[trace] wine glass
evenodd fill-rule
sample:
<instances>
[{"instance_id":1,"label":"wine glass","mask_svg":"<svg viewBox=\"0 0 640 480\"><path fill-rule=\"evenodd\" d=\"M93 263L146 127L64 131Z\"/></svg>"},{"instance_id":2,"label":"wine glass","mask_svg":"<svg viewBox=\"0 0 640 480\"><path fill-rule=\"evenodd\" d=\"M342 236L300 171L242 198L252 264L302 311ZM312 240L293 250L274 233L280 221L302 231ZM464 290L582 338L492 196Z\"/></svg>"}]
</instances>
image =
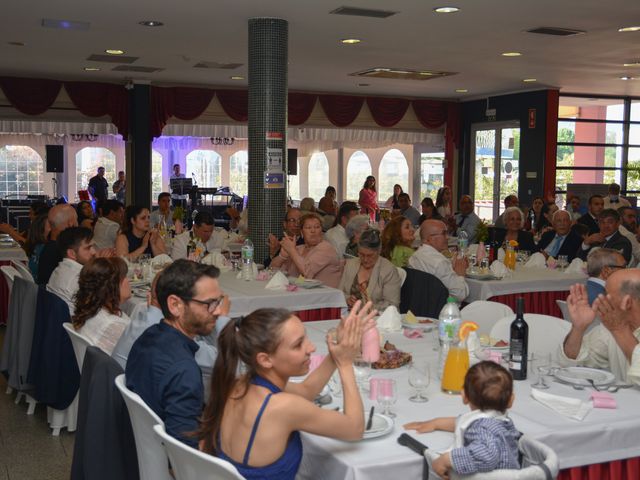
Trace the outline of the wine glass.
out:
<instances>
[{"instance_id":1,"label":"wine glass","mask_svg":"<svg viewBox=\"0 0 640 480\"><path fill-rule=\"evenodd\" d=\"M547 389L550 387L546 384L544 376L549 374L551 362L551 354L533 353L531 359L531 365L532 369L537 373L537 381L532 386L533 388L542 389Z\"/></svg>"},{"instance_id":2,"label":"wine glass","mask_svg":"<svg viewBox=\"0 0 640 480\"><path fill-rule=\"evenodd\" d=\"M560 270L563 271L569 266L568 257L567 255L559 255L557 260L557 265Z\"/></svg>"},{"instance_id":3,"label":"wine glass","mask_svg":"<svg viewBox=\"0 0 640 480\"><path fill-rule=\"evenodd\" d=\"M364 393L369 387L369 380L371 376L371 362L367 362L361 356L355 358L353 362L354 373L356 382L361 392Z\"/></svg>"},{"instance_id":4,"label":"wine glass","mask_svg":"<svg viewBox=\"0 0 640 480\"><path fill-rule=\"evenodd\" d=\"M390 411L391 405L395 404L397 400L397 390L396 381L393 379L383 379L379 382L378 389L377 400L379 405L383 406L383 412L382 414L392 418L396 418L396 414Z\"/></svg>"},{"instance_id":5,"label":"wine glass","mask_svg":"<svg viewBox=\"0 0 640 480\"><path fill-rule=\"evenodd\" d=\"M426 362L412 362L409 367L409 375L408 380L410 385L415 389L416 393L408 398L409 400L416 403L424 403L429 401L428 397L422 395L423 389L425 389L429 386L430 380L430 375L429 364Z\"/></svg>"}]
</instances>

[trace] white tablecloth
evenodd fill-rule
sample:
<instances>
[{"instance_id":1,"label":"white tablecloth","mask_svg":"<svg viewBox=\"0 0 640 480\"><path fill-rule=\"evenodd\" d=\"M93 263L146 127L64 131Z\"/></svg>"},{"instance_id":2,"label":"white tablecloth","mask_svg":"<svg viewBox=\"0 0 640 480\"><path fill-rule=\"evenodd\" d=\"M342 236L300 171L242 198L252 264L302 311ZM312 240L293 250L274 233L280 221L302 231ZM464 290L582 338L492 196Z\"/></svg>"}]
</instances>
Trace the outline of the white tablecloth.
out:
<instances>
[{"instance_id":1,"label":"white tablecloth","mask_svg":"<svg viewBox=\"0 0 640 480\"><path fill-rule=\"evenodd\" d=\"M372 376L395 378L398 385L398 402L392 409L397 415L393 432L381 438L357 442L345 442L303 433L304 455L298 479L359 479L421 479L422 458L397 443L398 436L406 431L401 426L410 421L425 420L440 416L456 416L468 411L468 407L463 405L460 396L451 396L440 392L439 383L433 376L427 392L430 402L421 404L413 403L407 399L412 390L408 384L408 369L404 367L398 370L384 371L372 370ZM516 399L510 415L519 430L547 444L557 452L562 469L578 466L640 456L640 417L637 406L640 401L640 390L621 390L614 395L619 405L617 410L593 409L582 422L573 421L547 408L530 397L530 381L515 382ZM437 354L432 348L433 337L427 333L424 339L409 340L400 333L382 335L403 350L411 352L415 358L430 360L432 376L436 366ZM445 432L418 434L412 431L411 435L435 451L447 448L452 442L453 434ZM315 343L320 353L325 353L324 333L335 321L305 323L309 336ZM551 382L548 392L587 400L591 390L576 391L570 387ZM373 403L365 398L365 411ZM342 403L340 396L333 406Z\"/></svg>"},{"instance_id":2,"label":"white tablecloth","mask_svg":"<svg viewBox=\"0 0 640 480\"><path fill-rule=\"evenodd\" d=\"M484 281L466 278L469 289L469 294L465 300L468 304L476 300L486 300L494 296L519 293L553 291L562 291L569 290L570 286L576 283L583 283L587 280L587 275L572 273L566 273L555 270L543 268L528 268L518 267L513 273L512 277L499 280Z\"/></svg>"},{"instance_id":3,"label":"white tablecloth","mask_svg":"<svg viewBox=\"0 0 640 480\"><path fill-rule=\"evenodd\" d=\"M26 263L28 259L23 249L19 247L15 247L11 248L0 248L0 261L20 261Z\"/></svg>"},{"instance_id":4,"label":"white tablecloth","mask_svg":"<svg viewBox=\"0 0 640 480\"><path fill-rule=\"evenodd\" d=\"M222 291L229 295L231 303L230 316L234 317L248 314L259 308L284 308L295 311L311 310L325 308L341 308L346 307L344 295L340 290L324 286L311 289L299 289L294 292L269 290L265 289L266 281L247 281L236 278L238 272L222 272L219 278ZM133 297L123 305L123 310L131 317L136 314L137 309L146 305L146 298Z\"/></svg>"}]
</instances>

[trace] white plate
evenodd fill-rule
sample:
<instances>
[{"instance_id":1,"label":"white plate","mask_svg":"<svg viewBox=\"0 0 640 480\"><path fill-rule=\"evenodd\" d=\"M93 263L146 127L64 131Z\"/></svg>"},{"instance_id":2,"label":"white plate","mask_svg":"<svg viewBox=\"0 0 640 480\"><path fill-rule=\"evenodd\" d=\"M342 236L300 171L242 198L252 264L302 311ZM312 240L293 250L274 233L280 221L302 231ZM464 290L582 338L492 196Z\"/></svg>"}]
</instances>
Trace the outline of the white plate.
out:
<instances>
[{"instance_id":1,"label":"white plate","mask_svg":"<svg viewBox=\"0 0 640 480\"><path fill-rule=\"evenodd\" d=\"M555 372L555 376L560 380L573 384L587 386L591 385L588 381L589 378L597 385L607 385L612 383L615 381L615 377L612 373L602 370L584 367L568 367L559 369Z\"/></svg>"},{"instance_id":2,"label":"white plate","mask_svg":"<svg viewBox=\"0 0 640 480\"><path fill-rule=\"evenodd\" d=\"M429 332L438 326L438 319L426 317L422 317L416 316L418 323L410 323L406 322L406 314L402 314L402 318L401 322L402 326L407 328L414 329L419 329L426 332ZM420 321L425 319L431 320L434 323L420 323Z\"/></svg>"},{"instance_id":3,"label":"white plate","mask_svg":"<svg viewBox=\"0 0 640 480\"><path fill-rule=\"evenodd\" d=\"M363 440L371 439L380 437L386 435L392 431L394 427L394 423L393 419L382 414L374 413L373 418L372 426L370 430L365 431L363 435ZM365 418L365 421L368 420L368 414Z\"/></svg>"},{"instance_id":4,"label":"white plate","mask_svg":"<svg viewBox=\"0 0 640 480\"><path fill-rule=\"evenodd\" d=\"M499 280L501 279L497 277L491 273L483 274L477 273L479 274L466 273L465 276L466 278L483 281Z\"/></svg>"},{"instance_id":5,"label":"white plate","mask_svg":"<svg viewBox=\"0 0 640 480\"><path fill-rule=\"evenodd\" d=\"M290 283L297 286L301 288L308 289L319 287L323 285L322 281L318 280L310 279L301 280L296 278L297 279L290 279Z\"/></svg>"}]
</instances>

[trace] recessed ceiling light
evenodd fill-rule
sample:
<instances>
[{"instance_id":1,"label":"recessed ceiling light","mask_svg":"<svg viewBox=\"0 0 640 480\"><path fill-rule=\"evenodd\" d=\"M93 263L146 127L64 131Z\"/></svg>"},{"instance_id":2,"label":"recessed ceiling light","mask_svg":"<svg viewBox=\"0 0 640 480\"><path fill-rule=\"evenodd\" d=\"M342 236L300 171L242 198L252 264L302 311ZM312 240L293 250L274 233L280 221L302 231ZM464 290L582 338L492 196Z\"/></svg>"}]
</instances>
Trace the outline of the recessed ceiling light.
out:
<instances>
[{"instance_id":1,"label":"recessed ceiling light","mask_svg":"<svg viewBox=\"0 0 640 480\"><path fill-rule=\"evenodd\" d=\"M522 55L522 53L513 51L514 52L504 52L500 55L507 57L517 57Z\"/></svg>"},{"instance_id":2,"label":"recessed ceiling light","mask_svg":"<svg viewBox=\"0 0 640 480\"><path fill-rule=\"evenodd\" d=\"M626 81L631 80L635 80L635 77L631 76L623 76L619 77L620 80L624 80Z\"/></svg>"},{"instance_id":3,"label":"recessed ceiling light","mask_svg":"<svg viewBox=\"0 0 640 480\"><path fill-rule=\"evenodd\" d=\"M123 50L117 49L107 49L106 48L105 53L112 55L123 55L125 52Z\"/></svg>"},{"instance_id":4,"label":"recessed ceiling light","mask_svg":"<svg viewBox=\"0 0 640 480\"><path fill-rule=\"evenodd\" d=\"M618 32L631 32L640 31L640 26L628 26L630 27L625 27L618 29Z\"/></svg>"},{"instance_id":5,"label":"recessed ceiling light","mask_svg":"<svg viewBox=\"0 0 640 480\"><path fill-rule=\"evenodd\" d=\"M163 22L151 20L146 20L148 21L142 21L138 22L139 24L140 25L150 27L157 27L162 26L165 24Z\"/></svg>"},{"instance_id":6,"label":"recessed ceiling light","mask_svg":"<svg viewBox=\"0 0 640 480\"><path fill-rule=\"evenodd\" d=\"M24 42L16 41L10 41L9 40L8 45L14 46L18 46L21 47L25 46L25 44Z\"/></svg>"},{"instance_id":7,"label":"recessed ceiling light","mask_svg":"<svg viewBox=\"0 0 640 480\"><path fill-rule=\"evenodd\" d=\"M640 67L640 61L635 61L637 62L628 63L624 63L623 66L626 67Z\"/></svg>"},{"instance_id":8,"label":"recessed ceiling light","mask_svg":"<svg viewBox=\"0 0 640 480\"><path fill-rule=\"evenodd\" d=\"M442 6L444 7L439 7L432 9L437 13L454 13L459 11L460 10L458 7L448 6Z\"/></svg>"},{"instance_id":9,"label":"recessed ceiling light","mask_svg":"<svg viewBox=\"0 0 640 480\"><path fill-rule=\"evenodd\" d=\"M343 44L351 45L361 43L361 40L356 38L349 38L345 39L342 39L341 42Z\"/></svg>"},{"instance_id":10,"label":"recessed ceiling light","mask_svg":"<svg viewBox=\"0 0 640 480\"><path fill-rule=\"evenodd\" d=\"M233 80L244 80L245 77L243 76L231 76L230 79Z\"/></svg>"},{"instance_id":11,"label":"recessed ceiling light","mask_svg":"<svg viewBox=\"0 0 640 480\"><path fill-rule=\"evenodd\" d=\"M522 80L522 81L526 83L530 83L537 82L537 79L533 78L526 78Z\"/></svg>"},{"instance_id":12,"label":"recessed ceiling light","mask_svg":"<svg viewBox=\"0 0 640 480\"><path fill-rule=\"evenodd\" d=\"M84 71L91 72L98 71L102 70L100 68L96 67L84 67Z\"/></svg>"},{"instance_id":13,"label":"recessed ceiling light","mask_svg":"<svg viewBox=\"0 0 640 480\"><path fill-rule=\"evenodd\" d=\"M468 91L468 89L467 89L459 88L461 89L456 89L455 92L458 93L467 93Z\"/></svg>"}]
</instances>

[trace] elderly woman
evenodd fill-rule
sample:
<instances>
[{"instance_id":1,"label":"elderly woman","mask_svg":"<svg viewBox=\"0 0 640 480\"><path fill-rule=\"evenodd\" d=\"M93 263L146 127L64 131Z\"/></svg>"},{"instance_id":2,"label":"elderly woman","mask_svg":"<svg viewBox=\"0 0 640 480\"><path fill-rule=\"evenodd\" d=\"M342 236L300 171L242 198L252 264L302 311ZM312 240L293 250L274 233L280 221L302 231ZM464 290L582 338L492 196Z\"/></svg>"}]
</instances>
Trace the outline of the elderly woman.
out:
<instances>
[{"instance_id":1,"label":"elderly woman","mask_svg":"<svg viewBox=\"0 0 640 480\"><path fill-rule=\"evenodd\" d=\"M358 243L361 233L369 226L369 215L358 215L351 218L345 227L345 233L350 242L345 249L345 258L351 258L356 257L358 252Z\"/></svg>"},{"instance_id":2,"label":"elderly woman","mask_svg":"<svg viewBox=\"0 0 640 480\"><path fill-rule=\"evenodd\" d=\"M414 228L410 220L402 216L394 218L386 225L382 234L382 248L381 255L390 261L394 265L401 268L407 266L409 258L416 251L412 247L415 236Z\"/></svg>"},{"instance_id":3,"label":"elderly woman","mask_svg":"<svg viewBox=\"0 0 640 480\"><path fill-rule=\"evenodd\" d=\"M401 281L396 267L388 260L380 255L381 249L380 231L369 227L361 234L358 244L358 257L347 261L339 287L344 293L349 309L359 300L363 302L371 301L374 308L381 312L387 307L391 305L398 307L400 302Z\"/></svg>"},{"instance_id":4,"label":"elderly woman","mask_svg":"<svg viewBox=\"0 0 640 480\"><path fill-rule=\"evenodd\" d=\"M280 243L281 247L280 253L271 261L271 267L283 269L290 276L302 275L307 279L316 279L331 287L338 288L342 272L342 261L338 258L335 248L328 242L323 239L321 220L316 214L306 214L301 217L300 222L304 244L296 246L295 241L289 237L285 236Z\"/></svg>"},{"instance_id":5,"label":"elderly woman","mask_svg":"<svg viewBox=\"0 0 640 480\"><path fill-rule=\"evenodd\" d=\"M519 207L512 206L506 209L504 213L504 217L506 229L502 230L502 232L496 234L496 240L504 245L513 240L518 241L518 250L533 252L537 251L537 248L534 242L533 235L529 232L523 230L524 222L524 215Z\"/></svg>"}]
</instances>

